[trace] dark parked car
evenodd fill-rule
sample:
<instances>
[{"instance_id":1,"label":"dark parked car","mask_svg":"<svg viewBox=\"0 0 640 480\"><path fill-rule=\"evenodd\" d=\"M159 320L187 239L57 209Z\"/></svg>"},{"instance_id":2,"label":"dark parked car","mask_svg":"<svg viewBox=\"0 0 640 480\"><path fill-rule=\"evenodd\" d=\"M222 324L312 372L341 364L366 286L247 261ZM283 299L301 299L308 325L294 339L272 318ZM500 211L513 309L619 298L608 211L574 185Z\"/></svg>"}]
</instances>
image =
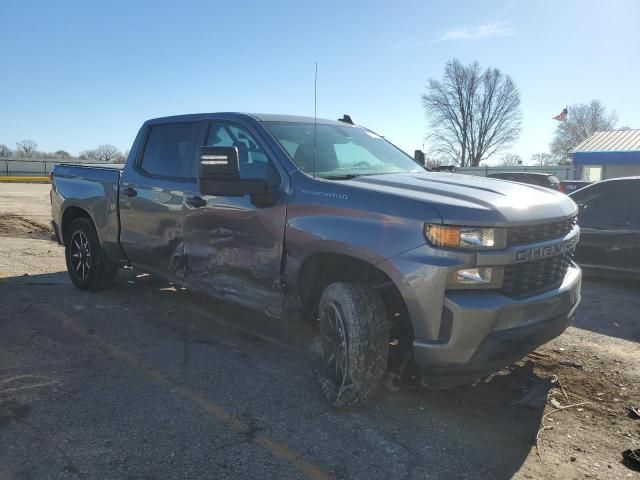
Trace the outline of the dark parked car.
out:
<instances>
[{"instance_id":1,"label":"dark parked car","mask_svg":"<svg viewBox=\"0 0 640 480\"><path fill-rule=\"evenodd\" d=\"M579 180L566 180L561 182L561 188L565 193L569 194L574 192L594 182Z\"/></svg>"},{"instance_id":2,"label":"dark parked car","mask_svg":"<svg viewBox=\"0 0 640 480\"><path fill-rule=\"evenodd\" d=\"M501 172L497 173L488 174L488 177L512 181L549 188L558 191L564 191L558 178L552 174L546 173L518 172Z\"/></svg>"},{"instance_id":3,"label":"dark parked car","mask_svg":"<svg viewBox=\"0 0 640 480\"><path fill-rule=\"evenodd\" d=\"M575 255L576 261L582 266L588 269L595 269L601 272L617 272L640 277L640 177L627 177L596 182L569 195L579 206L578 222L581 228L581 236Z\"/></svg>"},{"instance_id":4,"label":"dark parked car","mask_svg":"<svg viewBox=\"0 0 640 480\"><path fill-rule=\"evenodd\" d=\"M440 166L433 167L430 171L443 172L456 173L457 169L454 165L438 165Z\"/></svg>"}]
</instances>

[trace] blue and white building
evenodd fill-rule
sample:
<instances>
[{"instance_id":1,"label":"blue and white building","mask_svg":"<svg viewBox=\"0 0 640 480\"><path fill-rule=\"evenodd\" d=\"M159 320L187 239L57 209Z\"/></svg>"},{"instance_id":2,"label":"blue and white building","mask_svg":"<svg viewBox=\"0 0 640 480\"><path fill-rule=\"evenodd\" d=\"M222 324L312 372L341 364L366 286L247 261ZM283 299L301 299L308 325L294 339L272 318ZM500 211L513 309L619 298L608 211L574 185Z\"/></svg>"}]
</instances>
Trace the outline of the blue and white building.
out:
<instances>
[{"instance_id":1,"label":"blue and white building","mask_svg":"<svg viewBox=\"0 0 640 480\"><path fill-rule=\"evenodd\" d=\"M576 179L595 181L611 178L640 175L640 129L633 130L617 130L596 132L577 146L570 154L576 171Z\"/></svg>"}]
</instances>

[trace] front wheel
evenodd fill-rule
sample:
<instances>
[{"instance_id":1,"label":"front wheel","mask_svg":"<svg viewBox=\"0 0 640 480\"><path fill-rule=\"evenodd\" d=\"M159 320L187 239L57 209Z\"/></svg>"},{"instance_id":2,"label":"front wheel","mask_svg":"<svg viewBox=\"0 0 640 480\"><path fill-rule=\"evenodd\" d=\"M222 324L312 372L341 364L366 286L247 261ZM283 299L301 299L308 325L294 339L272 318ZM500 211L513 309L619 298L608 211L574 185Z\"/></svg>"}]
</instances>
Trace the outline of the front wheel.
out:
<instances>
[{"instance_id":1,"label":"front wheel","mask_svg":"<svg viewBox=\"0 0 640 480\"><path fill-rule=\"evenodd\" d=\"M65 233L65 255L68 273L71 280L76 287L83 290L98 291L107 288L112 282L117 272L117 266L107 259L102 249L94 225L90 219L82 217L73 221Z\"/></svg>"},{"instance_id":2,"label":"front wheel","mask_svg":"<svg viewBox=\"0 0 640 480\"><path fill-rule=\"evenodd\" d=\"M378 293L373 287L354 283L338 282L330 285L323 291L318 308L319 320L318 331L311 345L314 376L326 401L335 408L349 407L365 403L375 392L382 381L387 368L389 341L389 326L384 305Z\"/></svg>"}]
</instances>

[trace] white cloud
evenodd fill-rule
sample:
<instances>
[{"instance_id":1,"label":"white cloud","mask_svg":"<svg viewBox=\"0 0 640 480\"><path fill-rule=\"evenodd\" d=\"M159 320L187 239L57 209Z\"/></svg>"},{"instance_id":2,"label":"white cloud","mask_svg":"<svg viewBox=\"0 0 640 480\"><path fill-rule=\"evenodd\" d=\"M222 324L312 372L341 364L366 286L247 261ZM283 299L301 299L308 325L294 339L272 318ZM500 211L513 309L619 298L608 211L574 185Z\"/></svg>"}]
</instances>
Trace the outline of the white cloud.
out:
<instances>
[{"instance_id":1,"label":"white cloud","mask_svg":"<svg viewBox=\"0 0 640 480\"><path fill-rule=\"evenodd\" d=\"M500 36L511 36L515 34L515 31L511 28L501 23L491 23L470 27L466 27L448 30L437 37L434 41L465 40L474 40Z\"/></svg>"}]
</instances>

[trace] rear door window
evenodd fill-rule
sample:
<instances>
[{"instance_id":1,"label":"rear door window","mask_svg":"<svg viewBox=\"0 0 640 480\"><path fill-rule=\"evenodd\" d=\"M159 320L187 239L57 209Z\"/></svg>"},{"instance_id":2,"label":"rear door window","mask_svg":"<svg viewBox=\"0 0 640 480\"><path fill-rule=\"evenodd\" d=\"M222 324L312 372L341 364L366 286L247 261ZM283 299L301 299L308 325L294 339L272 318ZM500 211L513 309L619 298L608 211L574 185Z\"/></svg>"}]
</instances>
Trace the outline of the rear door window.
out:
<instances>
[{"instance_id":1,"label":"rear door window","mask_svg":"<svg viewBox=\"0 0 640 480\"><path fill-rule=\"evenodd\" d=\"M545 187L549 187L549 182L546 176L536 175L522 175L522 182L527 183L532 185L536 185Z\"/></svg>"},{"instance_id":2,"label":"rear door window","mask_svg":"<svg viewBox=\"0 0 640 480\"><path fill-rule=\"evenodd\" d=\"M546 184L542 186L546 186L552 188L550 189L560 190L560 182L558 178L552 175L549 176L545 177L546 179Z\"/></svg>"},{"instance_id":3,"label":"rear door window","mask_svg":"<svg viewBox=\"0 0 640 480\"><path fill-rule=\"evenodd\" d=\"M617 207L618 213L614 215L614 219L617 225L622 225L626 228L635 229L640 229L640 181L629 180L631 181L626 181L610 182L620 184L619 188L616 189L617 193Z\"/></svg>"},{"instance_id":4,"label":"rear door window","mask_svg":"<svg viewBox=\"0 0 640 480\"><path fill-rule=\"evenodd\" d=\"M201 121L188 123L164 124L152 126L147 139L143 156L141 160L140 167L147 173L154 176L182 179L194 179L193 168L195 160L195 151L202 125Z\"/></svg>"},{"instance_id":5,"label":"rear door window","mask_svg":"<svg viewBox=\"0 0 640 480\"><path fill-rule=\"evenodd\" d=\"M555 176L553 175L551 175L547 177L548 181L552 184L559 184L560 182L560 180Z\"/></svg>"},{"instance_id":6,"label":"rear door window","mask_svg":"<svg viewBox=\"0 0 640 480\"><path fill-rule=\"evenodd\" d=\"M629 181L614 181L599 184L589 188L582 189L571 197L579 206L579 222L581 226L606 229L614 228L640 228L640 187L637 182Z\"/></svg>"},{"instance_id":7,"label":"rear door window","mask_svg":"<svg viewBox=\"0 0 640 480\"><path fill-rule=\"evenodd\" d=\"M539 182L535 179L528 175L524 174L508 174L503 178L513 181L521 183L536 185L539 185Z\"/></svg>"},{"instance_id":8,"label":"rear door window","mask_svg":"<svg viewBox=\"0 0 640 480\"><path fill-rule=\"evenodd\" d=\"M507 173L496 173L498 174L493 174L489 175L490 177L500 179L512 181L516 181L518 180L513 178L513 177L514 176Z\"/></svg>"}]
</instances>

